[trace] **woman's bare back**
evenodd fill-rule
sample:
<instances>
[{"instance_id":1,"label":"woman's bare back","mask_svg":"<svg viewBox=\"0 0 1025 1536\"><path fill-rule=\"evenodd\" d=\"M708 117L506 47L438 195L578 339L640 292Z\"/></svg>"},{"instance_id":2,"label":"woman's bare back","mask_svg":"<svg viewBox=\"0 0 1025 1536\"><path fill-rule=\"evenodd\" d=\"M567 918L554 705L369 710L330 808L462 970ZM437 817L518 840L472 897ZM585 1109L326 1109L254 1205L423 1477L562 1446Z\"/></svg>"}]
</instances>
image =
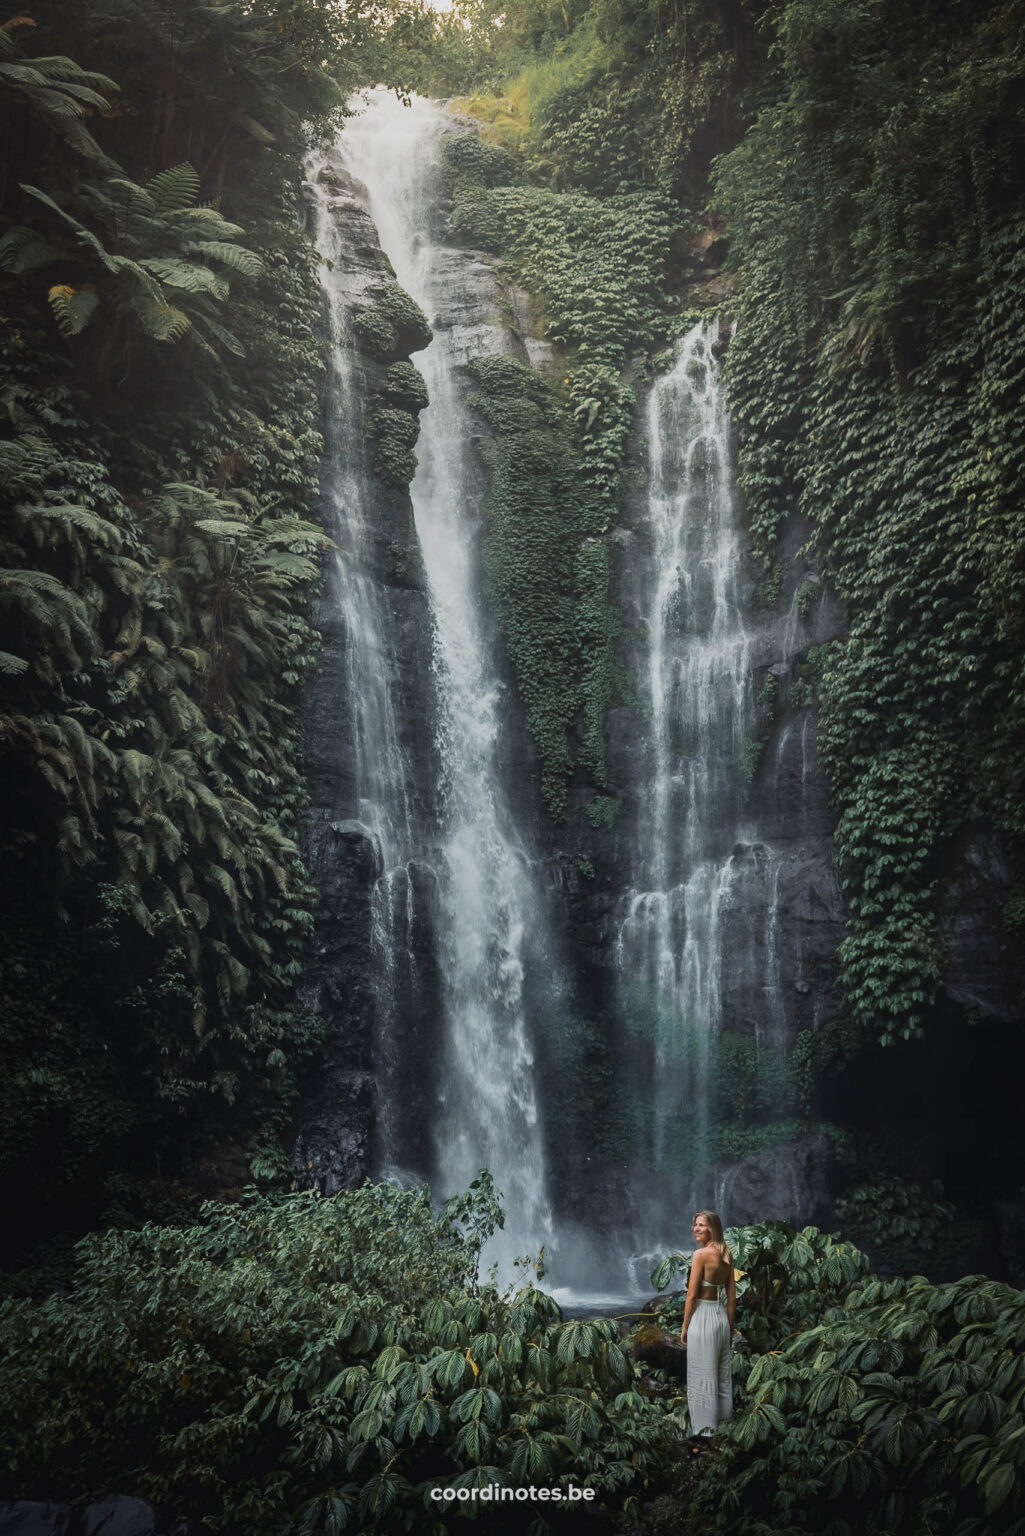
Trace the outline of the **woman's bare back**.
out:
<instances>
[{"instance_id":1,"label":"woman's bare back","mask_svg":"<svg viewBox=\"0 0 1025 1536\"><path fill-rule=\"evenodd\" d=\"M696 1250L692 1258L692 1263L700 1265L699 1274L699 1284L715 1290L725 1286L732 1271L730 1266L722 1261L717 1248L710 1246Z\"/></svg>"}]
</instances>

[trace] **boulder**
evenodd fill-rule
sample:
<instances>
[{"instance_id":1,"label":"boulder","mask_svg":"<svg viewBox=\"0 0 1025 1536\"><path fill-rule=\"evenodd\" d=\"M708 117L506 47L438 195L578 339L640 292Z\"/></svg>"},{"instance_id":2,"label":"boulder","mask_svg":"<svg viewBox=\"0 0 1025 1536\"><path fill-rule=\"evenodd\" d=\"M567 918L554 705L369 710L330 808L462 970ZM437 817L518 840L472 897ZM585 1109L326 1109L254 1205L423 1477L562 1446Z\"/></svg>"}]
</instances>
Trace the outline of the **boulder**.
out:
<instances>
[{"instance_id":1,"label":"boulder","mask_svg":"<svg viewBox=\"0 0 1025 1536\"><path fill-rule=\"evenodd\" d=\"M109 1495L88 1506L81 1515L77 1536L156 1536L158 1527L155 1511L151 1505L141 1499L116 1495Z\"/></svg>"},{"instance_id":2,"label":"boulder","mask_svg":"<svg viewBox=\"0 0 1025 1536\"><path fill-rule=\"evenodd\" d=\"M189 1522L182 1518L170 1519L161 1516L147 1501L131 1496L110 1494L83 1508L46 1501L19 1501L0 1503L0 1536L188 1536Z\"/></svg>"},{"instance_id":3,"label":"boulder","mask_svg":"<svg viewBox=\"0 0 1025 1536\"><path fill-rule=\"evenodd\" d=\"M70 1506L40 1501L19 1501L0 1503L0 1536L71 1536L72 1511Z\"/></svg>"},{"instance_id":4,"label":"boulder","mask_svg":"<svg viewBox=\"0 0 1025 1536\"><path fill-rule=\"evenodd\" d=\"M786 1221L797 1226L812 1224L828 1227L832 1220L831 1173L835 1160L832 1144L823 1132L813 1132L805 1136L766 1148L733 1164L721 1165L713 1169L716 1206L728 1225L743 1225L769 1219Z\"/></svg>"}]
</instances>

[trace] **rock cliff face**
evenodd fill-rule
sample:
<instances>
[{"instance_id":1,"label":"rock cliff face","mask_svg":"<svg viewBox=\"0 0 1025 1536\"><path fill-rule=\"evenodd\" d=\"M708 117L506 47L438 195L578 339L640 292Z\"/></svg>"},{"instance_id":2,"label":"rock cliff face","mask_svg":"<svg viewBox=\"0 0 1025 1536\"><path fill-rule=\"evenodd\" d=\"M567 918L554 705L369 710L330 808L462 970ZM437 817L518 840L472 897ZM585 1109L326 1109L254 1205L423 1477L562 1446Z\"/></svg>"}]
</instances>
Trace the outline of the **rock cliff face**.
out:
<instances>
[{"instance_id":1,"label":"rock cliff face","mask_svg":"<svg viewBox=\"0 0 1025 1536\"><path fill-rule=\"evenodd\" d=\"M1008 1023L1021 1020L1025 1013L1025 963L1020 946L1008 931L1005 919L1006 903L1014 895L1016 884L1015 868L999 836L989 827L977 826L961 836L951 848L939 899L939 931L944 962L943 981L946 998L971 1018Z\"/></svg>"},{"instance_id":2,"label":"rock cliff face","mask_svg":"<svg viewBox=\"0 0 1025 1536\"><path fill-rule=\"evenodd\" d=\"M714 1169L709 1183L715 1194L715 1209L729 1213L729 1223L736 1225L759 1222L767 1219L784 1220L798 1227L808 1224L827 1226L833 1221L833 1196L835 1192L835 1153L828 1137L819 1131L801 1137L781 1142L756 1155Z\"/></svg>"}]
</instances>

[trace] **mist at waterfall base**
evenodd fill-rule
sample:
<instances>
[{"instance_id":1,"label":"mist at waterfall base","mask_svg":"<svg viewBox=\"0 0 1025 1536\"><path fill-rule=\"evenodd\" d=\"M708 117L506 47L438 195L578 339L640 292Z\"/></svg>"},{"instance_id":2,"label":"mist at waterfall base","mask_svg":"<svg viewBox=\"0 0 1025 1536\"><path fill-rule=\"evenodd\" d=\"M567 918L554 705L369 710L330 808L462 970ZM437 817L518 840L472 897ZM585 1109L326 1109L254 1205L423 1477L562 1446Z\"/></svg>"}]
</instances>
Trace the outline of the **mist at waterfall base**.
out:
<instances>
[{"instance_id":1,"label":"mist at waterfall base","mask_svg":"<svg viewBox=\"0 0 1025 1536\"><path fill-rule=\"evenodd\" d=\"M637 559L623 564L620 598L637 636L636 782L626 787L612 991L608 1001L619 1078L632 1107L631 1154L607 1175L618 1194L593 1227L559 1199L568 1172L559 1155L559 1103L540 1076L545 1033L578 1006L555 886L524 793L509 783L508 731L520 728L495 619L487 608L479 548L484 484L474 442L480 431L466 405L468 360L511 348L507 318L471 312L460 287L475 257L445 244L441 203L441 146L453 120L436 103L375 92L343 131L333 153L358 184L398 281L428 315L435 339L413 359L428 383L411 494L434 634L429 673L437 782L425 794L395 718L400 666L383 592L373 573L373 503L365 483L351 469L365 425L354 370L349 308L364 278L333 262L328 198L318 193L317 228L333 337L326 487L338 550L335 582L345 637L353 802L347 808L375 847L375 1176L428 1181L440 1197L464 1188L487 1165L503 1195L507 1226L484 1251L504 1279L515 1278L515 1261L546 1248L548 1282L565 1301L614 1302L646 1292L654 1262L688 1242L692 1210L714 1203L729 1222L729 1170L713 1167L709 1124L719 1037L727 1009L753 1006L757 1051L784 1053L796 1024L785 1003L776 932L792 827L774 841L752 817L743 751L755 732L754 668L763 665L772 641L749 621L751 581L731 471L730 428L715 363L715 327L698 326L680 343L672 369L655 382L647 402L648 495L636 531ZM419 923L433 933L438 1021L418 1037L434 1043L415 1063L418 1105L404 1102L406 1015L422 998L408 936ZM813 752L812 716L805 711L773 743L769 774L800 775L799 821ZM785 673L804 638L795 602L777 670ZM409 1120L427 1104L432 1124L411 1136ZM590 1169L591 1187L601 1187L606 1169ZM601 1164L598 1137L587 1159Z\"/></svg>"}]
</instances>

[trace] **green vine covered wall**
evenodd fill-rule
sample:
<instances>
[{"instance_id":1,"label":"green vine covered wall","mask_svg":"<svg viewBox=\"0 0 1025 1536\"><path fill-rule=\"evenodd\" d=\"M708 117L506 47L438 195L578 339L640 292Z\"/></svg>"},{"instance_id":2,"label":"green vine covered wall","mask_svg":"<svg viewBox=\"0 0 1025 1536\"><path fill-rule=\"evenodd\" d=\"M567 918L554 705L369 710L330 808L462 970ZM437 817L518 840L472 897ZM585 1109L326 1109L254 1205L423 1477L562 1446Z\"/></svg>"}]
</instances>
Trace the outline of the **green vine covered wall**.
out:
<instances>
[{"instance_id":1,"label":"green vine covered wall","mask_svg":"<svg viewBox=\"0 0 1025 1536\"><path fill-rule=\"evenodd\" d=\"M506 359L488 359L474 365L475 403L496 437L485 449L490 478L484 558L541 765L544 800L557 821L565 814L567 785L576 764L596 790L606 789L605 715L624 683L615 657L620 618L610 598L608 535L618 516L626 452L636 401L632 378L644 370L678 322L665 286L670 243L684 215L657 193L639 192L608 198L507 183L515 165L510 154L462 132L447 141L446 170L453 198L451 235L504 260L542 310L544 335L556 346L558 376L545 379Z\"/></svg>"},{"instance_id":2,"label":"green vine covered wall","mask_svg":"<svg viewBox=\"0 0 1025 1536\"><path fill-rule=\"evenodd\" d=\"M935 905L953 838L981 825L996 828L1020 866L1025 748L1021 661L1022 438L1022 213L1021 7L1000 5L968 20L955 11L932 14L923 52L918 7L789 5L778 23L777 94L718 172L740 284L737 336L727 365L731 399L741 430L740 477L755 538L768 561L782 522L793 513L809 519L818 560L847 608L851 633L822 657L820 750L839 817L835 843L852 917L839 957L852 1017L884 1041L917 1034L936 997L943 968Z\"/></svg>"}]
</instances>

